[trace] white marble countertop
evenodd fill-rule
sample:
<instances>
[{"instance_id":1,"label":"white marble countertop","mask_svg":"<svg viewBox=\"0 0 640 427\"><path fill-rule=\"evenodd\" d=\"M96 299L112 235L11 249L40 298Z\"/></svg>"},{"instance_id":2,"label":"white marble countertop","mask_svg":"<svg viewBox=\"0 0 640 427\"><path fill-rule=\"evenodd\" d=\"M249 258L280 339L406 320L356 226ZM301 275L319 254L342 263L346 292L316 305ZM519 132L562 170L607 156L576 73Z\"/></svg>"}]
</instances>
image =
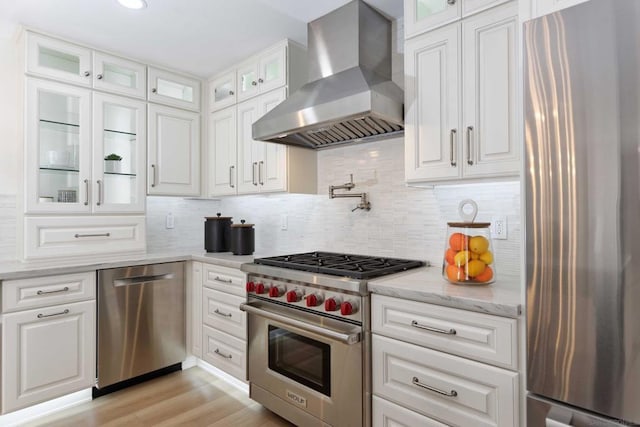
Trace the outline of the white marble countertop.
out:
<instances>
[{"instance_id":1,"label":"white marble countertop","mask_svg":"<svg viewBox=\"0 0 640 427\"><path fill-rule=\"evenodd\" d=\"M519 291L520 287L516 280L505 280L501 282L499 277L493 285L456 285L448 283L442 276L440 267L424 267L393 275L372 280L368 282L368 288L371 293L436 304L490 314L516 318L520 316L522 296Z\"/></svg>"}]
</instances>

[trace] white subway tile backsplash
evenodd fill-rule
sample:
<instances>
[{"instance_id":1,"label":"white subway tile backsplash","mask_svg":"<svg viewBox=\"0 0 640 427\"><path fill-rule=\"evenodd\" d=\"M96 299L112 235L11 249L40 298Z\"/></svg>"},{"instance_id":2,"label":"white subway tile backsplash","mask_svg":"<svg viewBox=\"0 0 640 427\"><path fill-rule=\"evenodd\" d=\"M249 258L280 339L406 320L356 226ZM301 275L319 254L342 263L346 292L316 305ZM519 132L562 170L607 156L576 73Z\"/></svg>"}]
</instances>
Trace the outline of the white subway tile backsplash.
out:
<instances>
[{"instance_id":1,"label":"white subway tile backsplash","mask_svg":"<svg viewBox=\"0 0 640 427\"><path fill-rule=\"evenodd\" d=\"M16 233L17 229L16 222L16 195L0 195L0 262L9 261L15 261L17 256L16 249Z\"/></svg>"}]
</instances>

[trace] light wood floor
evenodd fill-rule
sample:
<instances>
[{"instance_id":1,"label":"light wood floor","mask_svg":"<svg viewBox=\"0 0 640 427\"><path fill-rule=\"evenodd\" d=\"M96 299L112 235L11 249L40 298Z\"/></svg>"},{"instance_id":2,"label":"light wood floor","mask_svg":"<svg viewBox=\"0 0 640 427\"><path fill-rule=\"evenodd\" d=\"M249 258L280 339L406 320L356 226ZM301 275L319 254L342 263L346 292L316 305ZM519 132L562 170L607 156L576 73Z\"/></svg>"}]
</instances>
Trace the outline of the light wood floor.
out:
<instances>
[{"instance_id":1,"label":"light wood floor","mask_svg":"<svg viewBox=\"0 0 640 427\"><path fill-rule=\"evenodd\" d=\"M57 426L61 427L78 426L122 426L130 427L163 426L212 426L265 427L294 426L248 398L246 394L197 367L173 373L96 399L90 402L79 405L26 425L31 426Z\"/></svg>"}]
</instances>

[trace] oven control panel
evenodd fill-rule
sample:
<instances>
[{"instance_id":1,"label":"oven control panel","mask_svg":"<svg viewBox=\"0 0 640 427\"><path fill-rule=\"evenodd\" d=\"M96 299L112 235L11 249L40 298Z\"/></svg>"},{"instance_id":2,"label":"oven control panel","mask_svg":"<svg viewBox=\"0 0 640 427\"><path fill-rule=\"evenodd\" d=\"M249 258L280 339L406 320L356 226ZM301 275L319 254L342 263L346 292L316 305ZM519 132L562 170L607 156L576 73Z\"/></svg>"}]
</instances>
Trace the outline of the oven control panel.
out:
<instances>
[{"instance_id":1,"label":"oven control panel","mask_svg":"<svg viewBox=\"0 0 640 427\"><path fill-rule=\"evenodd\" d=\"M284 281L271 278L250 275L246 284L246 294L255 296L285 305L298 307L306 310L337 317L349 319L358 322L362 322L362 314L361 310L362 296L349 294L312 286L308 284Z\"/></svg>"}]
</instances>

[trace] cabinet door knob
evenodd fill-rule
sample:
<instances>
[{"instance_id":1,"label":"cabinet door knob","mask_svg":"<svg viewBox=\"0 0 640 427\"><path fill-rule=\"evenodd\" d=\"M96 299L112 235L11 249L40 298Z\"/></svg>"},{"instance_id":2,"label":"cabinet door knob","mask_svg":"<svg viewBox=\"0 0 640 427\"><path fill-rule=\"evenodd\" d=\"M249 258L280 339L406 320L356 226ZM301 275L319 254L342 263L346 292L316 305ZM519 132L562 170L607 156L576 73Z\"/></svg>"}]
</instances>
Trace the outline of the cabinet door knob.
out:
<instances>
[{"instance_id":1,"label":"cabinet door knob","mask_svg":"<svg viewBox=\"0 0 640 427\"><path fill-rule=\"evenodd\" d=\"M157 93L157 89L155 88L153 88L151 89L152 93Z\"/></svg>"},{"instance_id":2,"label":"cabinet door knob","mask_svg":"<svg viewBox=\"0 0 640 427\"><path fill-rule=\"evenodd\" d=\"M448 5L454 5L456 4L456 0L447 0Z\"/></svg>"},{"instance_id":3,"label":"cabinet door knob","mask_svg":"<svg viewBox=\"0 0 640 427\"><path fill-rule=\"evenodd\" d=\"M82 74L86 77L88 77L92 74L88 71L86 71Z\"/></svg>"},{"instance_id":4,"label":"cabinet door knob","mask_svg":"<svg viewBox=\"0 0 640 427\"><path fill-rule=\"evenodd\" d=\"M261 78L259 78L258 81L260 83L264 83L264 80Z\"/></svg>"},{"instance_id":5,"label":"cabinet door knob","mask_svg":"<svg viewBox=\"0 0 640 427\"><path fill-rule=\"evenodd\" d=\"M234 95L234 91L229 91L229 95L232 95L230 96Z\"/></svg>"},{"instance_id":6,"label":"cabinet door knob","mask_svg":"<svg viewBox=\"0 0 640 427\"><path fill-rule=\"evenodd\" d=\"M102 80L103 79L103 75L102 74L98 74L97 77L98 80Z\"/></svg>"},{"instance_id":7,"label":"cabinet door knob","mask_svg":"<svg viewBox=\"0 0 640 427\"><path fill-rule=\"evenodd\" d=\"M254 86L258 85L257 84L257 82L256 81L252 81L251 85L252 84Z\"/></svg>"}]
</instances>

